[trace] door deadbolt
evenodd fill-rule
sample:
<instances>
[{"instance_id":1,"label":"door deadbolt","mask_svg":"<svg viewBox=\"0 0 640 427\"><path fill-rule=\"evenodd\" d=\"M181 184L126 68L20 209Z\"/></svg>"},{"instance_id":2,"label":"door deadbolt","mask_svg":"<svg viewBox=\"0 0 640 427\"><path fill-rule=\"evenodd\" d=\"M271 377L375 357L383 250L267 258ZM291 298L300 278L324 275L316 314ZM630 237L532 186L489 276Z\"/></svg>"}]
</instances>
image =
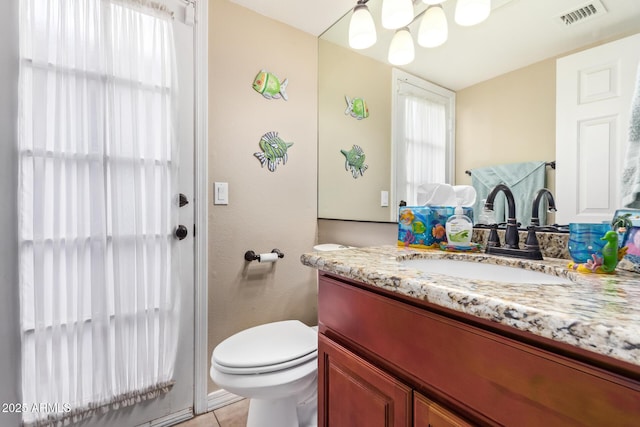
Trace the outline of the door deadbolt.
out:
<instances>
[{"instance_id":1,"label":"door deadbolt","mask_svg":"<svg viewBox=\"0 0 640 427\"><path fill-rule=\"evenodd\" d=\"M187 237L188 233L188 229L183 225L178 225L175 230L174 234L175 236L178 240L182 240Z\"/></svg>"}]
</instances>

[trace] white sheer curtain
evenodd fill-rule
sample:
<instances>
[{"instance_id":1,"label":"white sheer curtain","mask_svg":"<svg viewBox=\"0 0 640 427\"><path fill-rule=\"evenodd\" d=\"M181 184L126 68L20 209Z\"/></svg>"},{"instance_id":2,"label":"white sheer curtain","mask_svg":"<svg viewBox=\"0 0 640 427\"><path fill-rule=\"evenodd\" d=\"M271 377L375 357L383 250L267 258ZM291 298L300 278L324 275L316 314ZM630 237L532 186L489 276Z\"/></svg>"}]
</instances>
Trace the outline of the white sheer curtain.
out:
<instances>
[{"instance_id":1,"label":"white sheer curtain","mask_svg":"<svg viewBox=\"0 0 640 427\"><path fill-rule=\"evenodd\" d=\"M399 107L404 119L401 125L401 132L398 142L397 154L398 182L397 189L405 194L398 194L409 206L417 204L416 196L418 186L425 183L446 183L447 147L447 126L445 105L420 95L420 90L407 84L399 93Z\"/></svg>"},{"instance_id":2,"label":"white sheer curtain","mask_svg":"<svg viewBox=\"0 0 640 427\"><path fill-rule=\"evenodd\" d=\"M172 228L176 221L176 76L171 15L158 3L140 0L20 0L19 154L20 158L19 195L20 274L23 401L28 409L23 418L26 425L54 425L62 420L78 420L93 413L130 404L156 395L171 388L177 341L178 289Z\"/></svg>"}]
</instances>

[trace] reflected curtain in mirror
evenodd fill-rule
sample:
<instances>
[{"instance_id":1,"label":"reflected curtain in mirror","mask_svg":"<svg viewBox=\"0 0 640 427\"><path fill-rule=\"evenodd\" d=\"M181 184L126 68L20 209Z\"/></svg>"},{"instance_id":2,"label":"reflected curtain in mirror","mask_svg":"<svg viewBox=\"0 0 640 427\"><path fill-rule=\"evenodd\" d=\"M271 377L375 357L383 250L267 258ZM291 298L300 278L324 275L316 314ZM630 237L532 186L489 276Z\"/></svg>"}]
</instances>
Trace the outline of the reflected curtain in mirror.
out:
<instances>
[{"instance_id":1,"label":"reflected curtain in mirror","mask_svg":"<svg viewBox=\"0 0 640 427\"><path fill-rule=\"evenodd\" d=\"M396 90L394 120L394 152L396 159L396 195L398 202L403 199L409 206L417 204L417 194L419 186L426 183L453 183L452 162L453 143L452 126L453 109L452 104L454 97L452 92L411 76L407 75L396 80Z\"/></svg>"}]
</instances>

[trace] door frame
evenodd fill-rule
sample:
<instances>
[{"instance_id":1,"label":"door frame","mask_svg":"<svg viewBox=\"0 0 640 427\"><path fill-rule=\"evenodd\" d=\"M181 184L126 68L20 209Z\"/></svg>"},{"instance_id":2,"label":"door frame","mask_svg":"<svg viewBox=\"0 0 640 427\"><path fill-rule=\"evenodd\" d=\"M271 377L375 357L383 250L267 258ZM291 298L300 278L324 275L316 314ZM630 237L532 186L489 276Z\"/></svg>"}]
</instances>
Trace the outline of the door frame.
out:
<instances>
[{"instance_id":1,"label":"door frame","mask_svg":"<svg viewBox=\"0 0 640 427\"><path fill-rule=\"evenodd\" d=\"M194 243L195 247L194 260L194 278L195 282L194 305L194 400L193 412L197 415L207 412L208 408L207 400L208 396L207 388L208 384L208 309L208 202L208 4L209 0L195 0L195 44L194 48L195 60L194 64L195 128L195 157L194 161L195 173Z\"/></svg>"}]
</instances>

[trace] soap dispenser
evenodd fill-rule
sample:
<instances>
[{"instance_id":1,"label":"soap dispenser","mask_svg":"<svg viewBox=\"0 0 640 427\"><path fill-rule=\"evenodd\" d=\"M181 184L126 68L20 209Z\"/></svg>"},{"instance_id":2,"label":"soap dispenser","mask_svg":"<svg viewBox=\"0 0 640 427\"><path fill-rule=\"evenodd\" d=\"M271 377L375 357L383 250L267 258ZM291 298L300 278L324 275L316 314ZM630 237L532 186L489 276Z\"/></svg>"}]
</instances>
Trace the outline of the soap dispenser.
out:
<instances>
[{"instance_id":1,"label":"soap dispenser","mask_svg":"<svg viewBox=\"0 0 640 427\"><path fill-rule=\"evenodd\" d=\"M446 223L446 233L448 244L449 246L460 247L469 247L471 241L473 226L472 220L467 216L464 213L462 206L458 205L455 209L454 215L449 218Z\"/></svg>"}]
</instances>

